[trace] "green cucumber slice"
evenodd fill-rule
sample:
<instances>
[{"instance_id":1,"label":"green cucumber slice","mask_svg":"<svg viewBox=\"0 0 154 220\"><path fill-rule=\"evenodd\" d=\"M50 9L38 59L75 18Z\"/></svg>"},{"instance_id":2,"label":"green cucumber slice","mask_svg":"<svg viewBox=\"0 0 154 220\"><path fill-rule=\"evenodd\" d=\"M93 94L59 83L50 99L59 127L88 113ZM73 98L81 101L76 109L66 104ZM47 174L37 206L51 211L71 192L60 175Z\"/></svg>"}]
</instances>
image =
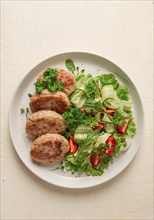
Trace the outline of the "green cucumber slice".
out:
<instances>
[{"instance_id":1,"label":"green cucumber slice","mask_svg":"<svg viewBox=\"0 0 154 220\"><path fill-rule=\"evenodd\" d=\"M71 96L70 101L71 99L71 101L75 107L79 108L83 107L83 106L85 102L87 97L85 92L79 89L76 89Z\"/></svg>"},{"instance_id":2,"label":"green cucumber slice","mask_svg":"<svg viewBox=\"0 0 154 220\"><path fill-rule=\"evenodd\" d=\"M104 130L109 133L113 133L115 131L115 127L114 124L110 123L106 123L105 125L104 123Z\"/></svg>"},{"instance_id":3,"label":"green cucumber slice","mask_svg":"<svg viewBox=\"0 0 154 220\"><path fill-rule=\"evenodd\" d=\"M80 74L76 80L76 86L79 90L80 89L84 90L85 88L86 83L85 80L85 76L86 75L82 74L81 75Z\"/></svg>"},{"instance_id":4,"label":"green cucumber slice","mask_svg":"<svg viewBox=\"0 0 154 220\"><path fill-rule=\"evenodd\" d=\"M102 97L102 101L105 102L103 101L109 98L113 98L117 95L116 94L112 85L106 85L102 87L101 91Z\"/></svg>"},{"instance_id":5,"label":"green cucumber slice","mask_svg":"<svg viewBox=\"0 0 154 220\"><path fill-rule=\"evenodd\" d=\"M119 99L111 98L107 98L106 101L105 99L103 103L107 108L112 109L119 109L117 108L123 109L123 106L120 100Z\"/></svg>"},{"instance_id":6,"label":"green cucumber slice","mask_svg":"<svg viewBox=\"0 0 154 220\"><path fill-rule=\"evenodd\" d=\"M92 129L90 126L87 126L83 124L82 124L78 126L74 134L74 139L77 144L78 144L86 138L88 133L93 130Z\"/></svg>"},{"instance_id":7,"label":"green cucumber slice","mask_svg":"<svg viewBox=\"0 0 154 220\"><path fill-rule=\"evenodd\" d=\"M111 134L109 133L103 133L105 134L101 134L98 138L95 144L95 147L99 147L100 143L106 144L105 143L109 136L111 136Z\"/></svg>"},{"instance_id":8,"label":"green cucumber slice","mask_svg":"<svg viewBox=\"0 0 154 220\"><path fill-rule=\"evenodd\" d=\"M121 101L123 105L123 110L131 110L132 106L132 102L129 100L130 101L121 100Z\"/></svg>"},{"instance_id":9,"label":"green cucumber slice","mask_svg":"<svg viewBox=\"0 0 154 220\"><path fill-rule=\"evenodd\" d=\"M102 119L103 124L105 122L106 123L107 122L111 123L111 116L110 116L104 112L103 114L104 114L103 118Z\"/></svg>"},{"instance_id":10,"label":"green cucumber slice","mask_svg":"<svg viewBox=\"0 0 154 220\"><path fill-rule=\"evenodd\" d=\"M102 122L101 117L102 119L102 114L103 113L99 112L95 115L95 119L99 122Z\"/></svg>"}]
</instances>

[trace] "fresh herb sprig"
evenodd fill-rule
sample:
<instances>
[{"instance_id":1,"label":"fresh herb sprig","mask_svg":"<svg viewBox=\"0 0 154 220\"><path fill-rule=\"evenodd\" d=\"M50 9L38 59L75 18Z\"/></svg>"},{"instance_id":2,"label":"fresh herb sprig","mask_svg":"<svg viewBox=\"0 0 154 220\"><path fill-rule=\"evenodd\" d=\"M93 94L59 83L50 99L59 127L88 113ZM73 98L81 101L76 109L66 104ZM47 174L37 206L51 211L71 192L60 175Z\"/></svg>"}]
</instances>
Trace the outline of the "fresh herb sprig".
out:
<instances>
[{"instance_id":1,"label":"fresh herb sprig","mask_svg":"<svg viewBox=\"0 0 154 220\"><path fill-rule=\"evenodd\" d=\"M126 124L125 119L124 121L125 117L120 109L116 109L116 110L112 119L112 123L114 123L116 125L121 125L121 126L125 124Z\"/></svg>"},{"instance_id":2,"label":"fresh herb sprig","mask_svg":"<svg viewBox=\"0 0 154 220\"><path fill-rule=\"evenodd\" d=\"M117 95L121 100L125 100L128 101L129 99L129 91L127 87L123 85L122 86L119 82L119 85L117 89L116 88Z\"/></svg>"},{"instance_id":3,"label":"fresh herb sprig","mask_svg":"<svg viewBox=\"0 0 154 220\"><path fill-rule=\"evenodd\" d=\"M81 110L77 108L73 108L71 107L67 112L63 113L63 116L66 121L67 124L69 129L75 128L80 124L84 123L86 125L91 125L89 126L94 127L98 125L98 121L93 117L90 115L89 115L86 113L81 112Z\"/></svg>"},{"instance_id":4,"label":"fresh herb sprig","mask_svg":"<svg viewBox=\"0 0 154 220\"><path fill-rule=\"evenodd\" d=\"M43 80L38 79L34 84L35 86L36 93L41 94L44 89L48 89L51 92L58 91L62 91L64 88L64 83L60 81L55 81L56 76L57 78L58 73L57 69L52 68L48 68L44 73L44 77Z\"/></svg>"},{"instance_id":5,"label":"fresh herb sprig","mask_svg":"<svg viewBox=\"0 0 154 220\"><path fill-rule=\"evenodd\" d=\"M104 105L102 104L104 103L99 102L101 101L96 102L95 103L93 98L88 98L85 102L84 107L87 113L90 113L91 111L91 109L93 109L97 111L98 111L102 110Z\"/></svg>"},{"instance_id":6,"label":"fresh herb sprig","mask_svg":"<svg viewBox=\"0 0 154 220\"><path fill-rule=\"evenodd\" d=\"M96 98L99 97L100 94L97 88L96 82L91 80L90 82L86 83L85 87L85 91L88 96L92 98Z\"/></svg>"},{"instance_id":7,"label":"fresh herb sprig","mask_svg":"<svg viewBox=\"0 0 154 220\"><path fill-rule=\"evenodd\" d=\"M21 114L25 114L26 118L27 118L30 112L29 108L27 107L25 110L23 107L21 108L20 109Z\"/></svg>"},{"instance_id":8,"label":"fresh herb sprig","mask_svg":"<svg viewBox=\"0 0 154 220\"><path fill-rule=\"evenodd\" d=\"M74 74L75 70L75 66L74 62L70 59L67 59L65 63L66 66L69 71L73 74Z\"/></svg>"},{"instance_id":9,"label":"fresh herb sprig","mask_svg":"<svg viewBox=\"0 0 154 220\"><path fill-rule=\"evenodd\" d=\"M77 66L75 66L75 64L71 59L67 59L65 62L65 64L67 68L71 73L77 77L79 75L84 73L85 69L82 69Z\"/></svg>"}]
</instances>

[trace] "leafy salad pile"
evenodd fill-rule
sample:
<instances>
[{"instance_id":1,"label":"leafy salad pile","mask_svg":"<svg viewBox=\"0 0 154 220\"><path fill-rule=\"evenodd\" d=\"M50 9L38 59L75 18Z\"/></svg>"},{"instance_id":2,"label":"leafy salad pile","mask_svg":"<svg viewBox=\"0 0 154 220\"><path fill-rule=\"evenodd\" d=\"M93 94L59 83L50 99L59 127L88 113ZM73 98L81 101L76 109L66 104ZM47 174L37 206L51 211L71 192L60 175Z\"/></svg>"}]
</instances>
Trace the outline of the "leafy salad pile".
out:
<instances>
[{"instance_id":1,"label":"leafy salad pile","mask_svg":"<svg viewBox=\"0 0 154 220\"><path fill-rule=\"evenodd\" d=\"M94 77L90 74L84 74L84 70L80 70L80 68L75 66L74 62L69 59L66 62L66 67L71 73L75 75L76 81L76 89L69 97L71 105L68 111L62 114L67 124L67 129L63 135L67 138L70 144L70 150L66 155L62 165L62 167L73 173L77 172L79 174L83 173L94 176L102 175L104 171L119 153L126 150L128 148L127 143L127 138L135 135L136 127L132 112L132 103L130 99L128 88L119 82L114 74L110 73L108 74L104 74Z\"/></svg>"}]
</instances>

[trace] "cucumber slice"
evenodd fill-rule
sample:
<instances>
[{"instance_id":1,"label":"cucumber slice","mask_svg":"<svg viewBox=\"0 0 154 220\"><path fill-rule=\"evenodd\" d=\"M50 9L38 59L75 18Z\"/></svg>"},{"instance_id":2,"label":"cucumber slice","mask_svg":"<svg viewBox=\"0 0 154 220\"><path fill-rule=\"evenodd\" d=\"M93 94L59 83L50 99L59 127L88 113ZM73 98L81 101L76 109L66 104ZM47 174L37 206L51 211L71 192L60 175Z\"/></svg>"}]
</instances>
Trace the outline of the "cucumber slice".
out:
<instances>
[{"instance_id":1,"label":"cucumber slice","mask_svg":"<svg viewBox=\"0 0 154 220\"><path fill-rule=\"evenodd\" d=\"M82 77L85 78L85 74L80 74L76 77L76 81L79 81Z\"/></svg>"},{"instance_id":2,"label":"cucumber slice","mask_svg":"<svg viewBox=\"0 0 154 220\"><path fill-rule=\"evenodd\" d=\"M93 77L90 73L85 76L86 78L85 77L86 80L92 77L93 79Z\"/></svg>"},{"instance_id":3,"label":"cucumber slice","mask_svg":"<svg viewBox=\"0 0 154 220\"><path fill-rule=\"evenodd\" d=\"M101 134L98 138L95 144L95 147L99 147L100 143L106 144L105 143L109 136L111 136L111 134L109 133L103 133L105 134Z\"/></svg>"},{"instance_id":4,"label":"cucumber slice","mask_svg":"<svg viewBox=\"0 0 154 220\"><path fill-rule=\"evenodd\" d=\"M121 100L121 101L123 105L123 110L131 110L132 106L132 102L129 100L130 101Z\"/></svg>"},{"instance_id":5,"label":"cucumber slice","mask_svg":"<svg viewBox=\"0 0 154 220\"><path fill-rule=\"evenodd\" d=\"M107 108L112 109L119 109L117 108L123 109L123 107L122 103L119 99L111 98L107 98L106 101L105 99L103 103Z\"/></svg>"},{"instance_id":6,"label":"cucumber slice","mask_svg":"<svg viewBox=\"0 0 154 220\"><path fill-rule=\"evenodd\" d=\"M92 129L90 126L87 126L83 124L82 124L78 126L74 134L74 139L77 144L78 144L86 138L88 133L93 130Z\"/></svg>"},{"instance_id":7,"label":"cucumber slice","mask_svg":"<svg viewBox=\"0 0 154 220\"><path fill-rule=\"evenodd\" d=\"M109 114L103 113L104 115L102 119L102 122L106 122L104 123L108 122L111 123L111 118L110 117L112 116L107 115Z\"/></svg>"},{"instance_id":8,"label":"cucumber slice","mask_svg":"<svg viewBox=\"0 0 154 220\"><path fill-rule=\"evenodd\" d=\"M95 115L95 119L99 122L102 122L101 117L102 119L102 114L103 113L99 112Z\"/></svg>"},{"instance_id":9,"label":"cucumber slice","mask_svg":"<svg viewBox=\"0 0 154 220\"><path fill-rule=\"evenodd\" d=\"M83 107L83 106L85 102L87 97L85 92L81 90L77 89L76 89L71 96L70 101L71 99L71 101L74 105L75 107L79 108Z\"/></svg>"},{"instance_id":10,"label":"cucumber slice","mask_svg":"<svg viewBox=\"0 0 154 220\"><path fill-rule=\"evenodd\" d=\"M115 131L115 127L114 124L110 123L106 123L105 125L104 123L104 128L106 132L111 133L113 133Z\"/></svg>"},{"instance_id":11,"label":"cucumber slice","mask_svg":"<svg viewBox=\"0 0 154 220\"><path fill-rule=\"evenodd\" d=\"M106 85L102 87L101 91L102 97L102 101L105 102L103 101L109 98L113 98L117 95L116 94L112 85Z\"/></svg>"},{"instance_id":12,"label":"cucumber slice","mask_svg":"<svg viewBox=\"0 0 154 220\"><path fill-rule=\"evenodd\" d=\"M85 76L86 75L82 74L80 75L79 75L77 80L76 81L76 86L79 90L80 89L84 90L85 88L86 83L85 80Z\"/></svg>"}]
</instances>

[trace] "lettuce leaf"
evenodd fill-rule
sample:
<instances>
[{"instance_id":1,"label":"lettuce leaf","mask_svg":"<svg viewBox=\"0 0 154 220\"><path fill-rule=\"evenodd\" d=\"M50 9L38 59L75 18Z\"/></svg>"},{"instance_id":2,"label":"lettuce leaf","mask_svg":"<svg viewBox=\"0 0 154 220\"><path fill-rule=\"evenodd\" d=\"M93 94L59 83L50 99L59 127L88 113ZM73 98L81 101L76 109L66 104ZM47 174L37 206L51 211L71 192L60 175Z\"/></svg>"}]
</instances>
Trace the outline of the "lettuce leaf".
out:
<instances>
[{"instance_id":1,"label":"lettuce leaf","mask_svg":"<svg viewBox=\"0 0 154 220\"><path fill-rule=\"evenodd\" d=\"M136 126L135 122L133 118L132 117L128 125L128 127L126 133L127 135L131 137L135 135L136 131Z\"/></svg>"},{"instance_id":2,"label":"lettuce leaf","mask_svg":"<svg viewBox=\"0 0 154 220\"><path fill-rule=\"evenodd\" d=\"M120 151L120 149L127 146L126 139L126 137L116 133L113 134L113 135L116 140L116 147L114 153L114 155L117 155Z\"/></svg>"},{"instance_id":3,"label":"lettuce leaf","mask_svg":"<svg viewBox=\"0 0 154 220\"><path fill-rule=\"evenodd\" d=\"M97 86L95 81L92 79L93 80L88 80L90 81L86 83L85 87L85 91L88 97L95 98L99 97L100 94L98 90L97 91Z\"/></svg>"},{"instance_id":4,"label":"lettuce leaf","mask_svg":"<svg viewBox=\"0 0 154 220\"><path fill-rule=\"evenodd\" d=\"M117 95L121 100L125 100L128 101L129 99L129 91L127 87L123 85L119 84L118 88L116 89Z\"/></svg>"},{"instance_id":5,"label":"lettuce leaf","mask_svg":"<svg viewBox=\"0 0 154 220\"><path fill-rule=\"evenodd\" d=\"M116 76L111 73L107 74L102 74L100 77L102 84L102 86L112 84L113 88L116 89L117 88L119 83L118 82L116 78Z\"/></svg>"},{"instance_id":6,"label":"lettuce leaf","mask_svg":"<svg viewBox=\"0 0 154 220\"><path fill-rule=\"evenodd\" d=\"M82 165L83 166L78 166L73 164L69 161L66 161L65 164L65 166L67 170L73 172L71 173L76 173L76 172L80 174L85 173L88 175L95 176L101 176L103 172L104 171L102 171L99 169L95 169L87 162Z\"/></svg>"}]
</instances>

